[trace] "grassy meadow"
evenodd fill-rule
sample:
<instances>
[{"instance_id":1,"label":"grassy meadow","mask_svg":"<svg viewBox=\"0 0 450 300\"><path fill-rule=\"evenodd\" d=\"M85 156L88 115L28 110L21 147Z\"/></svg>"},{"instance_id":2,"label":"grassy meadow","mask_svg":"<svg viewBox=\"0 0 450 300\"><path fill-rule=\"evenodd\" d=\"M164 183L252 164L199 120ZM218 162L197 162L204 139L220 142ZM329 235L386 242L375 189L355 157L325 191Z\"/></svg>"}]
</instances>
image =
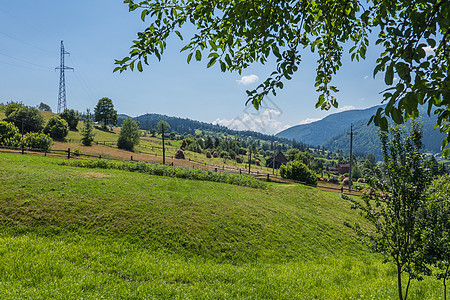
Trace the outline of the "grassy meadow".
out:
<instances>
[{"instance_id":1,"label":"grassy meadow","mask_svg":"<svg viewBox=\"0 0 450 300\"><path fill-rule=\"evenodd\" d=\"M2 299L397 299L395 270L391 265L383 264L380 256L370 253L343 223L363 221L339 195L304 186L269 183L264 190L221 183L158 176L112 169L92 169L61 165L62 158L0 153L0 293ZM442 299L440 282L429 279L419 282L413 282L408 299Z\"/></svg>"}]
</instances>

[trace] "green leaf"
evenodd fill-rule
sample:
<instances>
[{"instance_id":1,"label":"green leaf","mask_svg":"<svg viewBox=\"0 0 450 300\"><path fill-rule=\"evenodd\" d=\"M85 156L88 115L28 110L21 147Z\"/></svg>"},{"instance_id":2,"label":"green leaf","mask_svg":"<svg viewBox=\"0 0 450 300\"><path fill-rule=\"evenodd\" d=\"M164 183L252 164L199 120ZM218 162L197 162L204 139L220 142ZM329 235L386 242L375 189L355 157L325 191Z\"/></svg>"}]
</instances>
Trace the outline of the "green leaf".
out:
<instances>
[{"instance_id":1,"label":"green leaf","mask_svg":"<svg viewBox=\"0 0 450 300\"><path fill-rule=\"evenodd\" d=\"M395 123L400 124L404 123L403 122L403 117L399 109L398 109L394 107L391 111L391 115Z\"/></svg>"},{"instance_id":2,"label":"green leaf","mask_svg":"<svg viewBox=\"0 0 450 300\"><path fill-rule=\"evenodd\" d=\"M181 40L183 40L183 37L179 31L176 30L174 31L180 39Z\"/></svg>"},{"instance_id":3,"label":"green leaf","mask_svg":"<svg viewBox=\"0 0 450 300\"><path fill-rule=\"evenodd\" d=\"M187 63L189 64L191 60L193 53L192 52L188 54L190 55L187 56Z\"/></svg>"},{"instance_id":4,"label":"green leaf","mask_svg":"<svg viewBox=\"0 0 450 300\"><path fill-rule=\"evenodd\" d=\"M387 131L388 127L388 121L386 117L381 117L379 120L379 125L381 130L383 131Z\"/></svg>"},{"instance_id":5,"label":"green leaf","mask_svg":"<svg viewBox=\"0 0 450 300\"><path fill-rule=\"evenodd\" d=\"M137 68L139 72L142 72L143 70L142 63L140 60L137 65Z\"/></svg>"},{"instance_id":6,"label":"green leaf","mask_svg":"<svg viewBox=\"0 0 450 300\"><path fill-rule=\"evenodd\" d=\"M199 61L201 60L202 56L202 55L200 50L196 50L195 55L196 60Z\"/></svg>"},{"instance_id":7,"label":"green leaf","mask_svg":"<svg viewBox=\"0 0 450 300\"><path fill-rule=\"evenodd\" d=\"M392 65L390 65L389 67L388 65L385 75L385 82L387 85L391 85L393 84L394 72Z\"/></svg>"},{"instance_id":8,"label":"green leaf","mask_svg":"<svg viewBox=\"0 0 450 300\"><path fill-rule=\"evenodd\" d=\"M395 67L400 78L404 80L409 82L411 80L410 75L410 70L409 65L403 62L398 62L395 66Z\"/></svg>"}]
</instances>

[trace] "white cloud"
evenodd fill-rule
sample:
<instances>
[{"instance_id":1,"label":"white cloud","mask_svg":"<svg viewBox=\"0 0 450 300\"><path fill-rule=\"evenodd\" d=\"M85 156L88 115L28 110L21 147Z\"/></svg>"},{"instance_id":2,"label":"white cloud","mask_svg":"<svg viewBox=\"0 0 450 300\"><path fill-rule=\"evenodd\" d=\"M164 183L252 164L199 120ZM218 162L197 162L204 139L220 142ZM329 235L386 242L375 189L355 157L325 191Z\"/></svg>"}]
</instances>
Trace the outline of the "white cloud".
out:
<instances>
[{"instance_id":1,"label":"white cloud","mask_svg":"<svg viewBox=\"0 0 450 300\"><path fill-rule=\"evenodd\" d=\"M253 74L248 76L244 76L239 80L237 80L238 83L244 85L248 85L257 82L259 79L260 78L256 75Z\"/></svg>"},{"instance_id":2,"label":"white cloud","mask_svg":"<svg viewBox=\"0 0 450 300\"><path fill-rule=\"evenodd\" d=\"M338 112L341 112L351 110L355 110L356 108L355 106L351 105L348 105L338 108Z\"/></svg>"},{"instance_id":3,"label":"white cloud","mask_svg":"<svg viewBox=\"0 0 450 300\"><path fill-rule=\"evenodd\" d=\"M367 75L365 77L364 75L364 80L366 80L370 77Z\"/></svg>"},{"instance_id":4,"label":"white cloud","mask_svg":"<svg viewBox=\"0 0 450 300\"><path fill-rule=\"evenodd\" d=\"M214 124L225 126L231 129L238 130L249 130L263 133L268 134L275 134L290 127L277 120L275 118L280 116L281 112L274 109L266 109L265 111L258 113L253 114L245 113L243 117L237 117L231 120L217 118L213 123Z\"/></svg>"},{"instance_id":5,"label":"white cloud","mask_svg":"<svg viewBox=\"0 0 450 300\"><path fill-rule=\"evenodd\" d=\"M429 46L425 46L427 47L423 47L424 52L425 50L426 56L434 55L435 52L434 52L436 49L436 47L433 48Z\"/></svg>"},{"instance_id":6,"label":"white cloud","mask_svg":"<svg viewBox=\"0 0 450 300\"><path fill-rule=\"evenodd\" d=\"M320 118L309 118L305 119L299 122L298 125L302 125L311 123L321 120Z\"/></svg>"},{"instance_id":7,"label":"white cloud","mask_svg":"<svg viewBox=\"0 0 450 300\"><path fill-rule=\"evenodd\" d=\"M398 81L398 79L399 78L395 77L394 76L393 81Z\"/></svg>"}]
</instances>

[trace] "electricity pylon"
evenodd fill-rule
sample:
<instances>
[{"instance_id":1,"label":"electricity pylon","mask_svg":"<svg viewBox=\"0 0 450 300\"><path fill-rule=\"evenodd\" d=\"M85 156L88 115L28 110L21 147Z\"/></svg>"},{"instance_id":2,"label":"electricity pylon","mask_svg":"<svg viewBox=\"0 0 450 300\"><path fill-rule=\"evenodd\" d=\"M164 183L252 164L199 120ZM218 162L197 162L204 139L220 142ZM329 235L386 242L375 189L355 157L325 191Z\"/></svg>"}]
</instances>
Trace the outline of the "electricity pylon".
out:
<instances>
[{"instance_id":1,"label":"electricity pylon","mask_svg":"<svg viewBox=\"0 0 450 300\"><path fill-rule=\"evenodd\" d=\"M60 70L60 80L59 87L58 102L57 113L59 114L63 112L67 107L66 99L65 78L65 70L74 70L73 68L65 66L65 61L64 59L66 54L69 55L70 53L66 51L65 52L63 41L61 41L61 51L60 66L55 68Z\"/></svg>"}]
</instances>

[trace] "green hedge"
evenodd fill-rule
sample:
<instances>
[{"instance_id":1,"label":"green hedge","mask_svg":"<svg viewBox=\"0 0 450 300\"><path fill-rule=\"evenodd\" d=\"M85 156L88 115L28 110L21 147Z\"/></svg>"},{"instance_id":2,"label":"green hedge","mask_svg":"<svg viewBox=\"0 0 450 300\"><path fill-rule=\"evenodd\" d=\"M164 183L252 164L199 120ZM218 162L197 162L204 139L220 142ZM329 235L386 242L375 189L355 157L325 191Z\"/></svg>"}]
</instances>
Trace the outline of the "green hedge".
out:
<instances>
[{"instance_id":1,"label":"green hedge","mask_svg":"<svg viewBox=\"0 0 450 300\"><path fill-rule=\"evenodd\" d=\"M92 168L115 169L128 171L145 173L153 175L181 178L195 180L199 180L219 182L255 188L265 188L267 184L251 176L242 174L235 174L223 172L215 172L198 169L194 169L183 167L178 167L142 162L128 162L105 160L68 160L60 163L63 165L88 168Z\"/></svg>"}]
</instances>

